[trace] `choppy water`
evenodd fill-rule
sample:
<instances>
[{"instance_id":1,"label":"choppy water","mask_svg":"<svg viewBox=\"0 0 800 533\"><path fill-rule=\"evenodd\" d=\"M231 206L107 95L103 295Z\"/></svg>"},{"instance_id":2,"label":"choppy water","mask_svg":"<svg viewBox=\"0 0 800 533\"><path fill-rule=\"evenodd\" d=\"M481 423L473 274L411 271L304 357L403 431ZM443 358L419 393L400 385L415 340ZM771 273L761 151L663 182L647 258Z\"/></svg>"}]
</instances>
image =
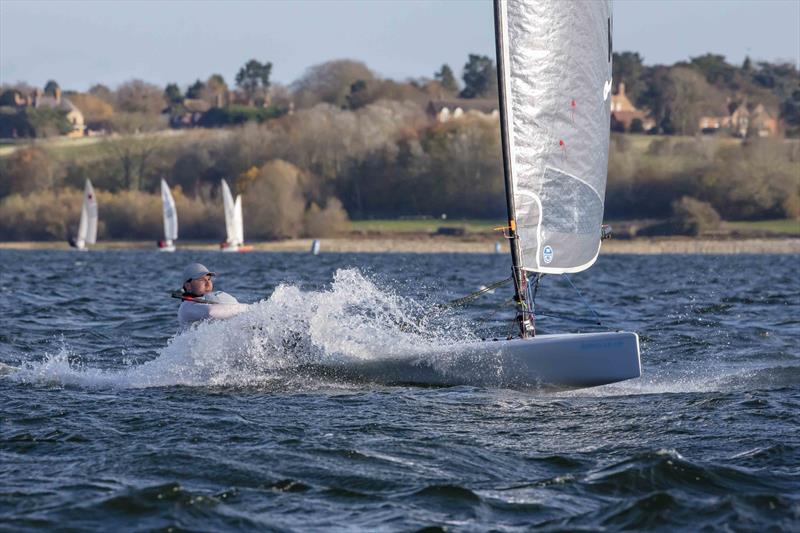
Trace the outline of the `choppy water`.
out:
<instances>
[{"instance_id":1,"label":"choppy water","mask_svg":"<svg viewBox=\"0 0 800 533\"><path fill-rule=\"evenodd\" d=\"M0 363L24 368L0 379L0 529L155 530L416 530L431 526L453 531L617 529L798 530L800 526L800 296L796 256L602 256L596 267L572 278L611 328L641 333L644 377L626 383L572 392L515 391L464 387L429 389L346 382L298 371L297 367L331 358L367 358L463 338L505 335L509 312L497 309L510 293L502 289L466 309L419 321L430 304L454 298L509 274L506 255L347 255L112 252L0 251ZM175 337L177 301L169 298L182 266L195 259L220 272L217 287L256 305L245 315ZM546 277L538 301L541 313L586 317L588 313L563 279ZM591 331L598 328L551 318L539 319L540 332Z\"/></svg>"}]
</instances>

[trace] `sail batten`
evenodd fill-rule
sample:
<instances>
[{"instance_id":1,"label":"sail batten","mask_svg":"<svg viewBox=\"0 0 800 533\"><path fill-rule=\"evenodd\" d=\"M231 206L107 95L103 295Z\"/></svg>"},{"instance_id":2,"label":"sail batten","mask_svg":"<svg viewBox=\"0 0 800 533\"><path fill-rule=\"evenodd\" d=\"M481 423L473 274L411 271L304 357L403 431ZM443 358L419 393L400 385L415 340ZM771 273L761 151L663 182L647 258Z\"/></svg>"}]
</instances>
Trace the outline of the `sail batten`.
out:
<instances>
[{"instance_id":1,"label":"sail batten","mask_svg":"<svg viewBox=\"0 0 800 533\"><path fill-rule=\"evenodd\" d=\"M500 81L505 102L502 111L508 132L508 169L516 223L521 269L549 273L577 272L593 265L599 251L608 157L611 69L610 38L611 14L608 0L499 0L500 51L505 67Z\"/></svg>"}]
</instances>

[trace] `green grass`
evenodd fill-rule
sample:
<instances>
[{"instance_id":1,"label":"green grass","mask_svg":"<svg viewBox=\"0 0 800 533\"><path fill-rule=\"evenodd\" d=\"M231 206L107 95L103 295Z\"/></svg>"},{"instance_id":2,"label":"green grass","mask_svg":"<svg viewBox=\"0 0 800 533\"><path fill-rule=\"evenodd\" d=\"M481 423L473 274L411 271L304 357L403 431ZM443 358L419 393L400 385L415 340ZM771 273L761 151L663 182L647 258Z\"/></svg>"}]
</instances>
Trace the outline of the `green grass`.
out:
<instances>
[{"instance_id":1,"label":"green grass","mask_svg":"<svg viewBox=\"0 0 800 533\"><path fill-rule=\"evenodd\" d=\"M226 130L216 130L209 132L202 130L197 131L189 130L160 130L160 131L144 134L140 136L127 135L72 138L60 137L36 140L35 145L47 151L57 162L62 163L73 161L94 161L105 158L116 157L113 145L123 145L127 143L144 141L157 144L161 148L167 148L173 145L202 137L221 136L225 135ZM9 156L17 150L35 144L31 142L16 142L8 144L0 144L0 158Z\"/></svg>"},{"instance_id":2,"label":"green grass","mask_svg":"<svg viewBox=\"0 0 800 533\"><path fill-rule=\"evenodd\" d=\"M351 227L353 231L373 231L389 233L427 233L434 232L441 227L464 227L468 233L477 233L490 232L496 227L503 226L505 222L497 220L465 219L425 219L421 220L413 219L375 219L369 220L351 221Z\"/></svg>"},{"instance_id":3,"label":"green grass","mask_svg":"<svg viewBox=\"0 0 800 533\"><path fill-rule=\"evenodd\" d=\"M794 219L779 219L777 220L747 221L726 222L725 225L730 228L744 232L764 232L780 234L786 234L796 236L800 236L800 220Z\"/></svg>"}]
</instances>

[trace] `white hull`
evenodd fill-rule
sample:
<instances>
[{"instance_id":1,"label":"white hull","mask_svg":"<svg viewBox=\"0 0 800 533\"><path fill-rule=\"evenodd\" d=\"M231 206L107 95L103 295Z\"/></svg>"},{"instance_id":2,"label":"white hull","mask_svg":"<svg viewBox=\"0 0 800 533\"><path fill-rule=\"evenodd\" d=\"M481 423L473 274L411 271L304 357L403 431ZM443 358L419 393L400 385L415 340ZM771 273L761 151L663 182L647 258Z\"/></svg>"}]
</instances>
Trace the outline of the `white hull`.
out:
<instances>
[{"instance_id":1,"label":"white hull","mask_svg":"<svg viewBox=\"0 0 800 533\"><path fill-rule=\"evenodd\" d=\"M523 389L550 388L566 389L597 386L639 377L641 369L638 335L630 332L543 335L530 339L519 339L458 344L432 353L419 353L406 357L390 357L327 367L333 372L350 378L392 384L408 384L428 386L455 386L459 385Z\"/></svg>"},{"instance_id":2,"label":"white hull","mask_svg":"<svg viewBox=\"0 0 800 533\"><path fill-rule=\"evenodd\" d=\"M176 249L175 245L167 245L169 246L160 247L158 250L161 252L174 252L177 250Z\"/></svg>"}]
</instances>

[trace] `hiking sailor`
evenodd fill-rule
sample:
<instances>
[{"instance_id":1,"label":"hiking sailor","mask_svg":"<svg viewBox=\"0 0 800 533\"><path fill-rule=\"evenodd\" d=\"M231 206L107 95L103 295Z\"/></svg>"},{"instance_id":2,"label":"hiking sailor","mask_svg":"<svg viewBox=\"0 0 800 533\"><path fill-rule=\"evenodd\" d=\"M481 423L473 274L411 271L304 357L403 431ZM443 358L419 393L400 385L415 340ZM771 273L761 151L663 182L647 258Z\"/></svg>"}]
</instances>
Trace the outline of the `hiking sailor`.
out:
<instances>
[{"instance_id":1,"label":"hiking sailor","mask_svg":"<svg viewBox=\"0 0 800 533\"><path fill-rule=\"evenodd\" d=\"M222 291L213 291L213 278L217 274L208 270L204 265L197 263L191 263L183 269L182 279L183 283L182 290L173 295L183 300L178 311L178 318L181 331L196 322L211 319L226 319L234 316L246 310L248 306L238 302L236 298Z\"/></svg>"}]
</instances>

